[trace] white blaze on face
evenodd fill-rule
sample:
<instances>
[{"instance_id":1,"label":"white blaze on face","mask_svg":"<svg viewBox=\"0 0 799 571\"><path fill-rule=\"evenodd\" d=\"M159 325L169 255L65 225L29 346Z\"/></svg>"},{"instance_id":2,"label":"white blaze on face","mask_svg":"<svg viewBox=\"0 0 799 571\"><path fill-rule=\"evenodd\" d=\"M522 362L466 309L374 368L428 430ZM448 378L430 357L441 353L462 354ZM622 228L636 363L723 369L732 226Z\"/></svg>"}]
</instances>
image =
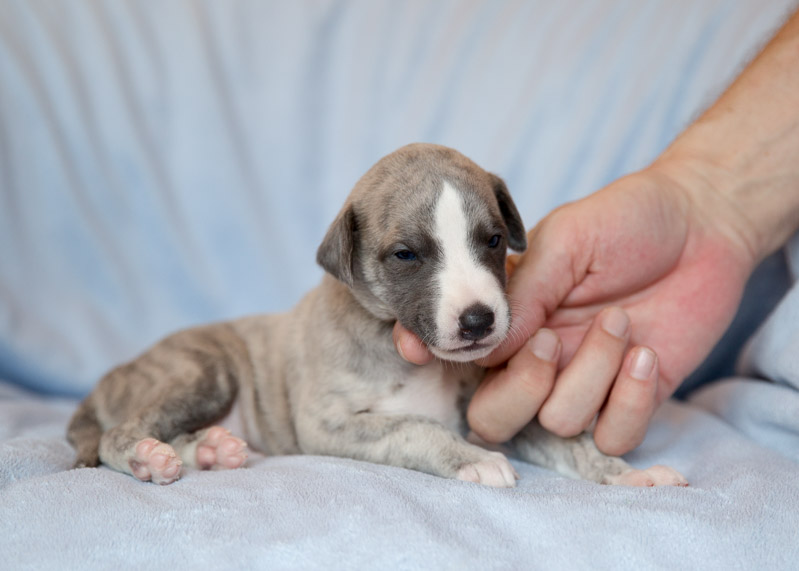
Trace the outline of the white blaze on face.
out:
<instances>
[{"instance_id":1,"label":"white blaze on face","mask_svg":"<svg viewBox=\"0 0 799 571\"><path fill-rule=\"evenodd\" d=\"M443 188L436 205L435 214L435 236L439 243L442 255L442 269L437 277L440 295L436 318L438 334L433 353L444 359L464 361L473 360L487 355L504 338L509 326L507 304L501 285L494 274L480 262L470 243L469 232L471 225L468 219L461 194L448 182L444 182ZM480 303L492 309L495 315L494 331L479 342L479 348L459 351L474 344L461 337L459 319L464 310L476 303Z\"/></svg>"}]
</instances>

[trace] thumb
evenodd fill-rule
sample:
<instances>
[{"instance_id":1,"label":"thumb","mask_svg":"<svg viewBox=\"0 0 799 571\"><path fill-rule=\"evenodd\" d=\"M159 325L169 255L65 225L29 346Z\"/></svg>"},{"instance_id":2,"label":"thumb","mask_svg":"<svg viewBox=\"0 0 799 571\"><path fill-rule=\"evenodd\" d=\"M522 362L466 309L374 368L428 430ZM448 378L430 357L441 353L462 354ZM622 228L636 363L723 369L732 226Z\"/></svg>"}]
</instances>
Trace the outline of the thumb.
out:
<instances>
[{"instance_id":1,"label":"thumb","mask_svg":"<svg viewBox=\"0 0 799 571\"><path fill-rule=\"evenodd\" d=\"M393 341L399 355L408 362L418 365L423 365L431 361L434 357L421 340L416 335L405 328L397 321L394 326L393 333Z\"/></svg>"},{"instance_id":2,"label":"thumb","mask_svg":"<svg viewBox=\"0 0 799 571\"><path fill-rule=\"evenodd\" d=\"M510 330L504 341L489 355L477 361L481 367L494 367L504 363L520 349L545 323L547 313L545 307L539 303L521 305L515 304L513 298L509 293L511 308L511 321Z\"/></svg>"},{"instance_id":3,"label":"thumb","mask_svg":"<svg viewBox=\"0 0 799 571\"><path fill-rule=\"evenodd\" d=\"M519 258L513 262L507 291L511 313L510 331L505 340L488 356L478 361L481 366L494 367L505 362L519 350L545 323L548 317L559 305L573 287L573 273L570 269L571 259L569 252L563 250L563 242L558 242L554 235L544 232L540 227L546 220L528 233L529 250Z\"/></svg>"}]
</instances>

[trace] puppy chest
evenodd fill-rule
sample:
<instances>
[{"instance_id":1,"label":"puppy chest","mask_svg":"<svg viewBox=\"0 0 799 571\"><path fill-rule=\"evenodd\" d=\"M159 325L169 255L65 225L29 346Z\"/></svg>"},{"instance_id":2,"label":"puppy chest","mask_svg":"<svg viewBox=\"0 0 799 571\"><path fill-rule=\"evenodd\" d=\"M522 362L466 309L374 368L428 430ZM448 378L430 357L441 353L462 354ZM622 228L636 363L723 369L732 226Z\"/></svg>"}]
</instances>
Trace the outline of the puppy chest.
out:
<instances>
[{"instance_id":1,"label":"puppy chest","mask_svg":"<svg viewBox=\"0 0 799 571\"><path fill-rule=\"evenodd\" d=\"M437 420L452 430L460 432L463 427L463 405L471 384L464 376L436 361L415 370L410 374L395 380L379 398L372 408L373 412L384 414L412 414L425 416Z\"/></svg>"}]
</instances>

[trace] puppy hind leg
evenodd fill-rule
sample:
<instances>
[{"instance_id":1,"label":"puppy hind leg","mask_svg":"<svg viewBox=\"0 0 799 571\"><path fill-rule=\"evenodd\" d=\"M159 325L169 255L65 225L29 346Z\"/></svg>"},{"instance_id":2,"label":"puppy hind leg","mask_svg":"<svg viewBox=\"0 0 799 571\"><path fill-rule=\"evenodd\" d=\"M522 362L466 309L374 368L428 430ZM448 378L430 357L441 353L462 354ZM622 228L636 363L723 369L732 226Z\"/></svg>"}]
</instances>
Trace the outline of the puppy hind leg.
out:
<instances>
[{"instance_id":1,"label":"puppy hind leg","mask_svg":"<svg viewBox=\"0 0 799 571\"><path fill-rule=\"evenodd\" d=\"M163 396L134 417L107 431L102 437L100 443L100 461L115 469L132 475L141 480L162 484L172 483L180 477L183 460L171 443L177 443L181 449L192 442L190 437L220 418L229 410L235 395L235 390L230 389L198 391L177 386L168 394ZM219 442L223 452L231 456L240 451L231 451L231 444ZM200 442L204 442L215 432L209 429ZM195 465L195 458L193 454L190 458L190 464ZM230 458L225 457L225 462L233 462Z\"/></svg>"},{"instance_id":2,"label":"puppy hind leg","mask_svg":"<svg viewBox=\"0 0 799 571\"><path fill-rule=\"evenodd\" d=\"M187 466L203 469L234 469L242 466L246 460L246 442L234 436L224 427L213 425L225 416L231 411L238 391L236 381L229 367L211 367L205 369L203 377L194 385L196 390L184 395L165 406L172 421L171 425L163 424L164 440L174 447Z\"/></svg>"},{"instance_id":3,"label":"puppy hind leg","mask_svg":"<svg viewBox=\"0 0 799 571\"><path fill-rule=\"evenodd\" d=\"M121 424L104 433L100 441L99 452L99 457L102 463L118 471L132 475L141 481L150 481L160 484L169 484L177 480L180 476L182 462L173 448L151 436L150 431L142 429L142 423L138 420L132 420Z\"/></svg>"},{"instance_id":4,"label":"puppy hind leg","mask_svg":"<svg viewBox=\"0 0 799 571\"><path fill-rule=\"evenodd\" d=\"M225 428L221 426L212 426L190 434L180 435L170 443L184 461L186 466L207 470L212 469L235 469L244 465L247 459L247 446L246 442L234 436Z\"/></svg>"}]
</instances>

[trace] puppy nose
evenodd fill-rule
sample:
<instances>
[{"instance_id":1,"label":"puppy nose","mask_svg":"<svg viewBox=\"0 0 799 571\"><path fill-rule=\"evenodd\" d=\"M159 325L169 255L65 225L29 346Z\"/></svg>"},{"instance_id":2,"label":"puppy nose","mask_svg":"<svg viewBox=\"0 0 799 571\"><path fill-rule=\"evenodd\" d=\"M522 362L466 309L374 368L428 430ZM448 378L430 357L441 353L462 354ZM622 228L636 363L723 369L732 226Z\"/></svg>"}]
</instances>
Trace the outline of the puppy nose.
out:
<instances>
[{"instance_id":1,"label":"puppy nose","mask_svg":"<svg viewBox=\"0 0 799 571\"><path fill-rule=\"evenodd\" d=\"M494 321L494 312L484 304L476 303L466 309L459 317L460 334L463 339L472 341L476 341L484 338L492 332Z\"/></svg>"}]
</instances>

